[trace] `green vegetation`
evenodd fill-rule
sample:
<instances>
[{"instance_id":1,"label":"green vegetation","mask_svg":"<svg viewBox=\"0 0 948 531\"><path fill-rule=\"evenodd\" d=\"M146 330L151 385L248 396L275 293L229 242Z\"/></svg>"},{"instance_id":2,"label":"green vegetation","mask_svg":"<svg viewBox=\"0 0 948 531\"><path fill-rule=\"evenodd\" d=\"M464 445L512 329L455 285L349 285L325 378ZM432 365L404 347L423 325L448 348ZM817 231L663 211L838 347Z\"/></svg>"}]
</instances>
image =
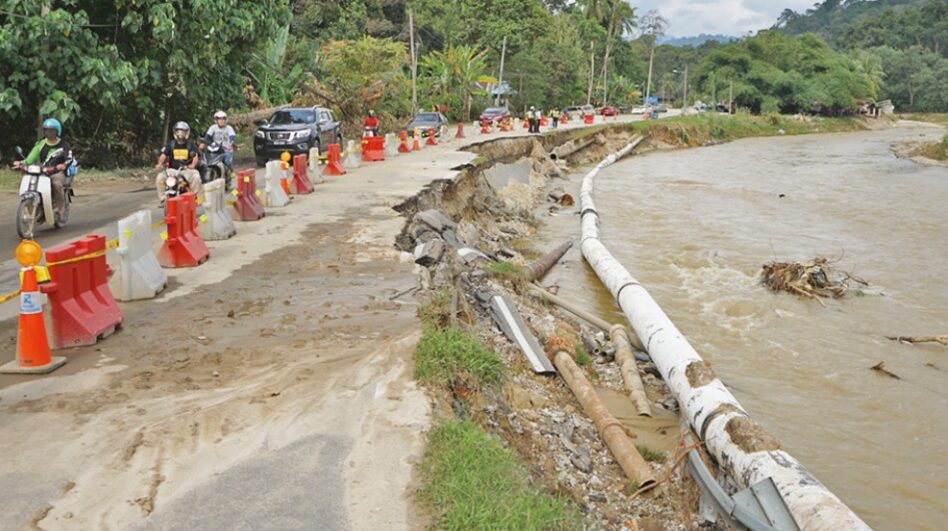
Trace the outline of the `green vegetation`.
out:
<instances>
[{"instance_id":1,"label":"green vegetation","mask_svg":"<svg viewBox=\"0 0 948 531\"><path fill-rule=\"evenodd\" d=\"M912 120L933 123L939 125L948 126L948 114L940 113L942 114L928 113L914 113L901 116L903 118L910 120Z\"/></svg>"},{"instance_id":2,"label":"green vegetation","mask_svg":"<svg viewBox=\"0 0 948 531\"><path fill-rule=\"evenodd\" d=\"M427 327L431 327L438 328L447 326L449 317L451 296L452 291L446 287L432 293L424 303L418 308L418 315L423 324Z\"/></svg>"},{"instance_id":3,"label":"green vegetation","mask_svg":"<svg viewBox=\"0 0 948 531\"><path fill-rule=\"evenodd\" d=\"M934 160L943 161L948 160L948 135L945 135L940 142L931 143L920 147L912 155L926 157Z\"/></svg>"},{"instance_id":4,"label":"green vegetation","mask_svg":"<svg viewBox=\"0 0 948 531\"><path fill-rule=\"evenodd\" d=\"M456 375L461 375L471 384L477 387L486 387L498 384L506 377L506 366L499 356L468 333L453 327L429 327L425 328L423 335L416 348L414 377L418 380L431 385L449 385L452 378Z\"/></svg>"},{"instance_id":5,"label":"green vegetation","mask_svg":"<svg viewBox=\"0 0 948 531\"><path fill-rule=\"evenodd\" d=\"M497 262L492 262L484 266L483 269L490 274L495 276L509 278L519 278L523 276L523 271L521 267L513 263L506 261L499 261Z\"/></svg>"},{"instance_id":6,"label":"green vegetation","mask_svg":"<svg viewBox=\"0 0 948 531\"><path fill-rule=\"evenodd\" d=\"M590 365L593 361L591 357L582 344L578 343L575 346L575 360L578 366L582 367Z\"/></svg>"},{"instance_id":7,"label":"green vegetation","mask_svg":"<svg viewBox=\"0 0 948 531\"><path fill-rule=\"evenodd\" d=\"M521 530L582 529L581 517L577 510L565 500L548 495L530 485L527 469L500 441L489 435L471 421L454 421L442 424L431 432L421 467L424 486L418 494L419 499L440 516L433 528L449 530L500 529Z\"/></svg>"},{"instance_id":8,"label":"green vegetation","mask_svg":"<svg viewBox=\"0 0 948 531\"><path fill-rule=\"evenodd\" d=\"M647 461L652 462L665 462L666 458L665 453L654 450L643 444L636 444L635 446L638 451L643 458Z\"/></svg>"}]
</instances>

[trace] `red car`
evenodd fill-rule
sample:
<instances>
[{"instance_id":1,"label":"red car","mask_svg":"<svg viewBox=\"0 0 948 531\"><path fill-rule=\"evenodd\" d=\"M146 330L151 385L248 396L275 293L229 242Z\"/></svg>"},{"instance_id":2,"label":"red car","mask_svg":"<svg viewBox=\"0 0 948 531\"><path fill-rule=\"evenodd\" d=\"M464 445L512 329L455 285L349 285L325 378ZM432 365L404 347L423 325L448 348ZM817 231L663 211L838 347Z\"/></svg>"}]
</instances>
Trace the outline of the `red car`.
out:
<instances>
[{"instance_id":1,"label":"red car","mask_svg":"<svg viewBox=\"0 0 948 531\"><path fill-rule=\"evenodd\" d=\"M617 108L610 106L604 106L599 109L599 113L603 116L616 116L620 113Z\"/></svg>"},{"instance_id":2,"label":"red car","mask_svg":"<svg viewBox=\"0 0 948 531\"><path fill-rule=\"evenodd\" d=\"M480 122L489 121L497 123L498 122L509 119L511 116L509 110L505 107L493 107L485 110L480 116Z\"/></svg>"}]
</instances>

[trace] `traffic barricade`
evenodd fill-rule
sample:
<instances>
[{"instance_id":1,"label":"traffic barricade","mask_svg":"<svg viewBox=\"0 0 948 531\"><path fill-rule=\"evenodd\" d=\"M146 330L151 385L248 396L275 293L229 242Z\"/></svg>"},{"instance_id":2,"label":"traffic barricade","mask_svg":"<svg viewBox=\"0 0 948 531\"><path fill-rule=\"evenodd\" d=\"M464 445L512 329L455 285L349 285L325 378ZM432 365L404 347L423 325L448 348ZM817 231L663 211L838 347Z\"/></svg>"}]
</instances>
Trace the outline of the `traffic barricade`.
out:
<instances>
[{"instance_id":1,"label":"traffic barricade","mask_svg":"<svg viewBox=\"0 0 948 531\"><path fill-rule=\"evenodd\" d=\"M165 221L167 232L163 235L164 241L157 257L160 264L164 267L173 268L198 266L209 258L209 251L203 240L197 232L195 212L196 208L194 194L189 192L180 196L171 198L167 201L167 214Z\"/></svg>"},{"instance_id":2,"label":"traffic barricade","mask_svg":"<svg viewBox=\"0 0 948 531\"><path fill-rule=\"evenodd\" d=\"M289 198L281 184L284 174L283 161L270 161L266 163L265 172L265 183L264 192L265 206L269 208L286 206L290 202Z\"/></svg>"},{"instance_id":3,"label":"traffic barricade","mask_svg":"<svg viewBox=\"0 0 948 531\"><path fill-rule=\"evenodd\" d=\"M83 238L50 249L45 253L51 281L40 286L40 291L47 294L49 303L52 326L52 349L93 344L114 332L122 321L121 312L108 285L108 277L111 271L106 262L106 237L98 234L91 234Z\"/></svg>"},{"instance_id":4,"label":"traffic barricade","mask_svg":"<svg viewBox=\"0 0 948 531\"><path fill-rule=\"evenodd\" d=\"M339 176L344 175L348 172L343 167L341 161L340 148L340 144L330 144L328 147L328 153L327 164L324 170L324 174L329 175L335 175Z\"/></svg>"},{"instance_id":5,"label":"traffic barricade","mask_svg":"<svg viewBox=\"0 0 948 531\"><path fill-rule=\"evenodd\" d=\"M426 146L434 146L438 145L435 139L436 133L436 129L431 129L427 130L427 138L426 143L425 141Z\"/></svg>"},{"instance_id":6,"label":"traffic barricade","mask_svg":"<svg viewBox=\"0 0 948 531\"><path fill-rule=\"evenodd\" d=\"M315 147L310 149L308 159L308 175L312 184L318 184L324 182L324 179L322 173L322 169L319 149Z\"/></svg>"},{"instance_id":7,"label":"traffic barricade","mask_svg":"<svg viewBox=\"0 0 948 531\"><path fill-rule=\"evenodd\" d=\"M205 199L204 204L204 213L198 217L198 232L205 241L224 240L233 237L237 231L231 215L226 203L225 184L224 179L217 179L204 185Z\"/></svg>"},{"instance_id":8,"label":"traffic barricade","mask_svg":"<svg viewBox=\"0 0 948 531\"><path fill-rule=\"evenodd\" d=\"M308 157L303 154L294 156L293 161L292 182L294 193L299 194L309 194L313 192L315 188L309 177Z\"/></svg>"},{"instance_id":9,"label":"traffic barricade","mask_svg":"<svg viewBox=\"0 0 948 531\"><path fill-rule=\"evenodd\" d=\"M348 169L355 169L359 167L361 163L361 159L360 155L355 148L355 142L349 139L343 159L343 166Z\"/></svg>"},{"instance_id":10,"label":"traffic barricade","mask_svg":"<svg viewBox=\"0 0 948 531\"><path fill-rule=\"evenodd\" d=\"M412 151L412 150L408 145L407 135L407 131L402 130L400 134L400 143L398 149L398 153L408 153Z\"/></svg>"},{"instance_id":11,"label":"traffic barricade","mask_svg":"<svg viewBox=\"0 0 948 531\"><path fill-rule=\"evenodd\" d=\"M584 124L593 124L594 122L594 115L592 114L585 114L583 117Z\"/></svg>"},{"instance_id":12,"label":"traffic barricade","mask_svg":"<svg viewBox=\"0 0 948 531\"><path fill-rule=\"evenodd\" d=\"M398 155L399 149L399 145L394 134L395 133L386 133L384 140L384 152L385 156L390 158Z\"/></svg>"},{"instance_id":13,"label":"traffic barricade","mask_svg":"<svg viewBox=\"0 0 948 531\"><path fill-rule=\"evenodd\" d=\"M152 218L150 210L140 210L118 221L118 243L114 268L114 273L109 280L109 285L115 298L121 301L128 301L153 298L163 291L167 285L167 276L161 268L153 249ZM222 188L223 180L219 179L205 186L206 208L210 208L215 198L215 193L212 187L217 182L221 183L221 202L223 202Z\"/></svg>"},{"instance_id":14,"label":"traffic barricade","mask_svg":"<svg viewBox=\"0 0 948 531\"><path fill-rule=\"evenodd\" d=\"M238 181L237 188L234 192L236 199L234 206L241 221L255 221L260 219L265 216L265 210L258 200L260 194L256 187L256 178L255 169L251 168L237 173Z\"/></svg>"},{"instance_id":15,"label":"traffic barricade","mask_svg":"<svg viewBox=\"0 0 948 531\"><path fill-rule=\"evenodd\" d=\"M385 157L384 137L363 137L361 147L361 160L364 162L371 162L384 161Z\"/></svg>"},{"instance_id":16,"label":"traffic barricade","mask_svg":"<svg viewBox=\"0 0 948 531\"><path fill-rule=\"evenodd\" d=\"M417 127L413 131L413 136L412 151L418 151L421 149L420 136L420 131Z\"/></svg>"}]
</instances>

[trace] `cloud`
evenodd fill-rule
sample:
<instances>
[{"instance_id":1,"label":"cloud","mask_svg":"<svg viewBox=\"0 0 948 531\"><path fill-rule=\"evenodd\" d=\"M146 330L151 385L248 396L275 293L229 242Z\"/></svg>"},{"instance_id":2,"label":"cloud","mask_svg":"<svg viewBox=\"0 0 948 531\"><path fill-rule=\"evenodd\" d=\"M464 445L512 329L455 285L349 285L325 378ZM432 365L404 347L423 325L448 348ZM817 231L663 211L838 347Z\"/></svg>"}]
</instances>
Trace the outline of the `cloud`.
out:
<instances>
[{"instance_id":1,"label":"cloud","mask_svg":"<svg viewBox=\"0 0 948 531\"><path fill-rule=\"evenodd\" d=\"M669 23L668 34L672 36L693 36L703 33L739 36L772 26L781 12L786 8L801 11L812 6L814 0L784 0L776 1L754 0L640 0L629 2L640 16L651 9L656 9Z\"/></svg>"}]
</instances>

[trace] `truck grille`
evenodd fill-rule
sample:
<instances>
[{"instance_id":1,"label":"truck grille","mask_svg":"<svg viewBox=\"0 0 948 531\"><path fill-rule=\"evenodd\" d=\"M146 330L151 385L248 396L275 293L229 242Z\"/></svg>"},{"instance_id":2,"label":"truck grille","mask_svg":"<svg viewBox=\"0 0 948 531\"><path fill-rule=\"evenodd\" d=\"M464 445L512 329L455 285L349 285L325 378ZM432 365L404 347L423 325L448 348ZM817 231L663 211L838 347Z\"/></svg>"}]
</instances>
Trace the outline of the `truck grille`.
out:
<instances>
[{"instance_id":1,"label":"truck grille","mask_svg":"<svg viewBox=\"0 0 948 531\"><path fill-rule=\"evenodd\" d=\"M287 132L272 132L268 134L270 140L288 140L291 133Z\"/></svg>"}]
</instances>

